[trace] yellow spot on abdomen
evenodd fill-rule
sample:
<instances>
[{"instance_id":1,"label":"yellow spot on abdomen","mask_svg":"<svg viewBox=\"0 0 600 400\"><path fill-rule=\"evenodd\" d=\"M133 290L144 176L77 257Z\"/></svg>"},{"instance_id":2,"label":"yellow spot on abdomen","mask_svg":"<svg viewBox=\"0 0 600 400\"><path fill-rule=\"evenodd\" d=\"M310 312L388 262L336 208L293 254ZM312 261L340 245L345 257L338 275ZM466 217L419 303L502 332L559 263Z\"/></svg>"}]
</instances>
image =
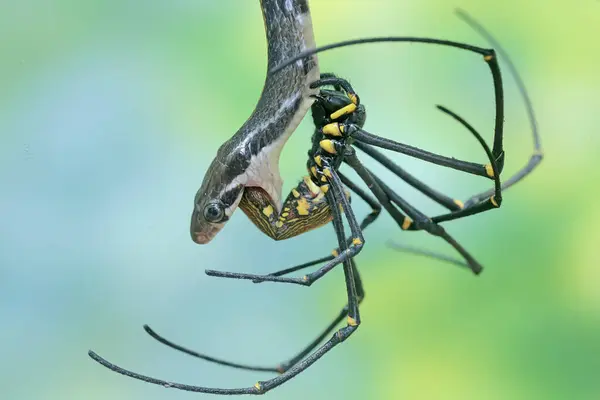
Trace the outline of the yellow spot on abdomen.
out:
<instances>
[{"instance_id":1,"label":"yellow spot on abdomen","mask_svg":"<svg viewBox=\"0 0 600 400\"><path fill-rule=\"evenodd\" d=\"M270 217L272 215L274 211L272 206L270 205L269 205L264 208L263 208L262 212L265 216Z\"/></svg>"},{"instance_id":2,"label":"yellow spot on abdomen","mask_svg":"<svg viewBox=\"0 0 600 400\"><path fill-rule=\"evenodd\" d=\"M309 213L309 208L310 206L308 202L305 198L302 198L298 200L296 207L297 210L299 215L308 215Z\"/></svg>"}]
</instances>

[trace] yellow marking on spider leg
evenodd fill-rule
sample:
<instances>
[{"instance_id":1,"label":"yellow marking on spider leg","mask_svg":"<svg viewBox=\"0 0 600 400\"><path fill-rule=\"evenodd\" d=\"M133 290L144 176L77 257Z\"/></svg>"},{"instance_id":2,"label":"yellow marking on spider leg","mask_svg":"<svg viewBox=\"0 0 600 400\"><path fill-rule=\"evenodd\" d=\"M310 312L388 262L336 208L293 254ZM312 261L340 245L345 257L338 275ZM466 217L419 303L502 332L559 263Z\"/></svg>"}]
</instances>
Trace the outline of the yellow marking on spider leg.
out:
<instances>
[{"instance_id":1,"label":"yellow marking on spider leg","mask_svg":"<svg viewBox=\"0 0 600 400\"><path fill-rule=\"evenodd\" d=\"M337 154L337 152L335 148L335 146L332 140L326 140L321 140L319 143L321 148L327 152L331 154Z\"/></svg>"},{"instance_id":2,"label":"yellow marking on spider leg","mask_svg":"<svg viewBox=\"0 0 600 400\"><path fill-rule=\"evenodd\" d=\"M317 171L315 166L312 166L310 169L311 174L316 178L318 177L317 175Z\"/></svg>"},{"instance_id":3,"label":"yellow marking on spider leg","mask_svg":"<svg viewBox=\"0 0 600 400\"><path fill-rule=\"evenodd\" d=\"M319 186L318 186L314 183L310 177L306 176L302 178L305 184L309 189L313 195L318 195L320 192ZM315 170L315 175L316 173L316 168Z\"/></svg>"},{"instance_id":4,"label":"yellow marking on spider leg","mask_svg":"<svg viewBox=\"0 0 600 400\"><path fill-rule=\"evenodd\" d=\"M332 174L330 169L329 168L325 168L323 171L323 173L326 177L331 178L332 178Z\"/></svg>"},{"instance_id":5,"label":"yellow marking on spider leg","mask_svg":"<svg viewBox=\"0 0 600 400\"><path fill-rule=\"evenodd\" d=\"M493 60L494 56L493 58L493 55L485 55L484 58L485 61L488 62L492 60Z\"/></svg>"},{"instance_id":6,"label":"yellow marking on spider leg","mask_svg":"<svg viewBox=\"0 0 600 400\"><path fill-rule=\"evenodd\" d=\"M362 240L358 238L354 238L352 241L352 244L356 246L363 244L363 241Z\"/></svg>"},{"instance_id":7,"label":"yellow marking on spider leg","mask_svg":"<svg viewBox=\"0 0 600 400\"><path fill-rule=\"evenodd\" d=\"M490 201L494 207L499 207L499 206L496 200L494 195L493 194L490 198Z\"/></svg>"},{"instance_id":8,"label":"yellow marking on spider leg","mask_svg":"<svg viewBox=\"0 0 600 400\"><path fill-rule=\"evenodd\" d=\"M274 211L272 206L270 205L269 205L264 208L263 208L262 212L265 216L270 217L272 215Z\"/></svg>"},{"instance_id":9,"label":"yellow marking on spider leg","mask_svg":"<svg viewBox=\"0 0 600 400\"><path fill-rule=\"evenodd\" d=\"M253 385L258 391L262 391L262 387L260 383L261 382L258 382L254 385Z\"/></svg>"},{"instance_id":10,"label":"yellow marking on spider leg","mask_svg":"<svg viewBox=\"0 0 600 400\"><path fill-rule=\"evenodd\" d=\"M335 257L339 256L339 251L338 253L337 249L335 249L332 251L332 255Z\"/></svg>"},{"instance_id":11,"label":"yellow marking on spider leg","mask_svg":"<svg viewBox=\"0 0 600 400\"><path fill-rule=\"evenodd\" d=\"M319 166L322 167L322 160L320 155L317 155L314 159L315 163Z\"/></svg>"},{"instance_id":12,"label":"yellow marking on spider leg","mask_svg":"<svg viewBox=\"0 0 600 400\"><path fill-rule=\"evenodd\" d=\"M352 103L338 110L330 115L330 119L336 119L344 115L349 114L355 111L357 106L353 103Z\"/></svg>"},{"instance_id":13,"label":"yellow marking on spider leg","mask_svg":"<svg viewBox=\"0 0 600 400\"><path fill-rule=\"evenodd\" d=\"M295 189L292 189L291 191L293 196L296 198L299 198L300 197L300 193Z\"/></svg>"},{"instance_id":14,"label":"yellow marking on spider leg","mask_svg":"<svg viewBox=\"0 0 600 400\"><path fill-rule=\"evenodd\" d=\"M327 192L329 189L329 185L324 185L320 186L320 189L323 194L327 193Z\"/></svg>"},{"instance_id":15,"label":"yellow marking on spider leg","mask_svg":"<svg viewBox=\"0 0 600 400\"><path fill-rule=\"evenodd\" d=\"M349 316L347 318L347 324L350 326L357 326L358 324L358 322L353 318Z\"/></svg>"},{"instance_id":16,"label":"yellow marking on spider leg","mask_svg":"<svg viewBox=\"0 0 600 400\"><path fill-rule=\"evenodd\" d=\"M348 94L349 99L353 102L352 103L356 105L358 101L358 99L356 95L357 94L353 94L349 93Z\"/></svg>"},{"instance_id":17,"label":"yellow marking on spider leg","mask_svg":"<svg viewBox=\"0 0 600 400\"><path fill-rule=\"evenodd\" d=\"M310 206L308 202L305 198L300 198L302 199L299 199L296 206L296 210L297 210L299 215L309 215L309 208Z\"/></svg>"},{"instance_id":18,"label":"yellow marking on spider leg","mask_svg":"<svg viewBox=\"0 0 600 400\"><path fill-rule=\"evenodd\" d=\"M316 203L320 202L325 196L325 195L322 191L312 200Z\"/></svg>"},{"instance_id":19,"label":"yellow marking on spider leg","mask_svg":"<svg viewBox=\"0 0 600 400\"><path fill-rule=\"evenodd\" d=\"M464 203L460 200L456 199L452 201L454 202L454 203L462 209L464 208Z\"/></svg>"},{"instance_id":20,"label":"yellow marking on spider leg","mask_svg":"<svg viewBox=\"0 0 600 400\"><path fill-rule=\"evenodd\" d=\"M408 229L412 223L412 221L409 217L405 217L401 227L404 230Z\"/></svg>"},{"instance_id":21,"label":"yellow marking on spider leg","mask_svg":"<svg viewBox=\"0 0 600 400\"><path fill-rule=\"evenodd\" d=\"M486 164L485 167L486 173L490 178L494 178L495 174L494 175L494 170L491 164Z\"/></svg>"},{"instance_id":22,"label":"yellow marking on spider leg","mask_svg":"<svg viewBox=\"0 0 600 400\"><path fill-rule=\"evenodd\" d=\"M342 130L338 122L334 122L326 125L322 128L322 133L333 136L341 136L342 132Z\"/></svg>"}]
</instances>

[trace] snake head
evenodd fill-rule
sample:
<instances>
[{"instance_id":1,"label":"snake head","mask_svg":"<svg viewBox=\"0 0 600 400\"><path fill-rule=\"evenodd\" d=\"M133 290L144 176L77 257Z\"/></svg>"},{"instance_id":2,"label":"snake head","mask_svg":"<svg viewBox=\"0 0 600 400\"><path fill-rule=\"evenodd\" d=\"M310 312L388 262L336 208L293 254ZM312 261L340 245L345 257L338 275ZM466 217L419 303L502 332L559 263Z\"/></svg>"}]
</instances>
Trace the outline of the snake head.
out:
<instances>
[{"instance_id":1,"label":"snake head","mask_svg":"<svg viewBox=\"0 0 600 400\"><path fill-rule=\"evenodd\" d=\"M194 206L191 218L190 231L191 237L194 242L198 244L205 244L211 241L223 227L237 207L241 199L243 192L245 186L236 179L231 179L232 173L226 165L215 159L210 166L206 174L203 182L194 199Z\"/></svg>"}]
</instances>

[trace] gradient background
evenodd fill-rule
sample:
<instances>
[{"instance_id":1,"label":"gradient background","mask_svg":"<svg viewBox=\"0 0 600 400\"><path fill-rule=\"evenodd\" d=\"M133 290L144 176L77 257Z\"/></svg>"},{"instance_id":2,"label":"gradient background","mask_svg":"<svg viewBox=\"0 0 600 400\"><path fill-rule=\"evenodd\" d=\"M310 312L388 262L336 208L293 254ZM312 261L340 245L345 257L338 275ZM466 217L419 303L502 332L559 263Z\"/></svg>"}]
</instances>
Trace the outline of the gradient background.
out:
<instances>
[{"instance_id":1,"label":"gradient background","mask_svg":"<svg viewBox=\"0 0 600 400\"><path fill-rule=\"evenodd\" d=\"M140 329L145 322L170 339L210 354L249 363L273 364L293 355L323 328L346 301L341 268L310 288L222 280L205 276L204 268L265 273L328 254L336 243L330 227L279 244L260 234L240 211L209 246L194 245L188 233L192 199L218 146L235 132L252 111L264 81L266 58L261 14L256 0L90 1L26 1L2 3L0 20L0 397L4 399L191 399L200 396L143 384L109 372L87 358L89 348L126 368L174 381L221 387L245 387L270 375L232 370L193 359L154 342ZM502 209L445 225L487 268L480 277L441 262L400 253L385 246L388 239L454 254L445 244L422 233L402 233L386 214L366 232L367 245L358 259L366 289L361 330L302 375L269 394L274 399L600 399L600 280L598 184L600 66L600 2L596 1L364 1L317 1L311 4L318 45L369 35L419 35L487 44L451 13L456 5L468 10L494 34L513 58L527 84L537 113L546 157L536 173L506 193ZM491 140L493 124L492 86L488 69L479 57L455 50L421 45L378 44L338 50L320 55L322 71L334 71L351 79L368 110L368 131L455 157L485 161L483 153L469 133L432 107L440 102L464 116ZM526 113L506 67L506 177L526 163L532 148ZM431 184L463 200L492 183L399 156L402 164ZM312 129L307 117L283 151L281 166L286 192L302 177ZM441 210L395 179L392 185L429 213ZM355 209L360 216L369 210L356 198Z\"/></svg>"}]
</instances>

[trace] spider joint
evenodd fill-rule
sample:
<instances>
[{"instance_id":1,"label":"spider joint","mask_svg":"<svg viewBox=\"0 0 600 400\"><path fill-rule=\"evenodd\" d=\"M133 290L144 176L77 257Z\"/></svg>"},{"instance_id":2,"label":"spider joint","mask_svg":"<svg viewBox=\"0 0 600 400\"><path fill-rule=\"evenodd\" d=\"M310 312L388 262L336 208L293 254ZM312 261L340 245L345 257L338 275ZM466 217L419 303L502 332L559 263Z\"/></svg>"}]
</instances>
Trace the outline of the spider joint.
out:
<instances>
[{"instance_id":1,"label":"spider joint","mask_svg":"<svg viewBox=\"0 0 600 400\"><path fill-rule=\"evenodd\" d=\"M488 177L493 178L495 177L494 169L492 165L490 164L486 164L484 167L487 175Z\"/></svg>"},{"instance_id":2,"label":"spider joint","mask_svg":"<svg viewBox=\"0 0 600 400\"><path fill-rule=\"evenodd\" d=\"M493 195L490 197L490 201L494 207L499 208L500 206L501 200L500 202L498 201L497 200L495 195Z\"/></svg>"}]
</instances>

